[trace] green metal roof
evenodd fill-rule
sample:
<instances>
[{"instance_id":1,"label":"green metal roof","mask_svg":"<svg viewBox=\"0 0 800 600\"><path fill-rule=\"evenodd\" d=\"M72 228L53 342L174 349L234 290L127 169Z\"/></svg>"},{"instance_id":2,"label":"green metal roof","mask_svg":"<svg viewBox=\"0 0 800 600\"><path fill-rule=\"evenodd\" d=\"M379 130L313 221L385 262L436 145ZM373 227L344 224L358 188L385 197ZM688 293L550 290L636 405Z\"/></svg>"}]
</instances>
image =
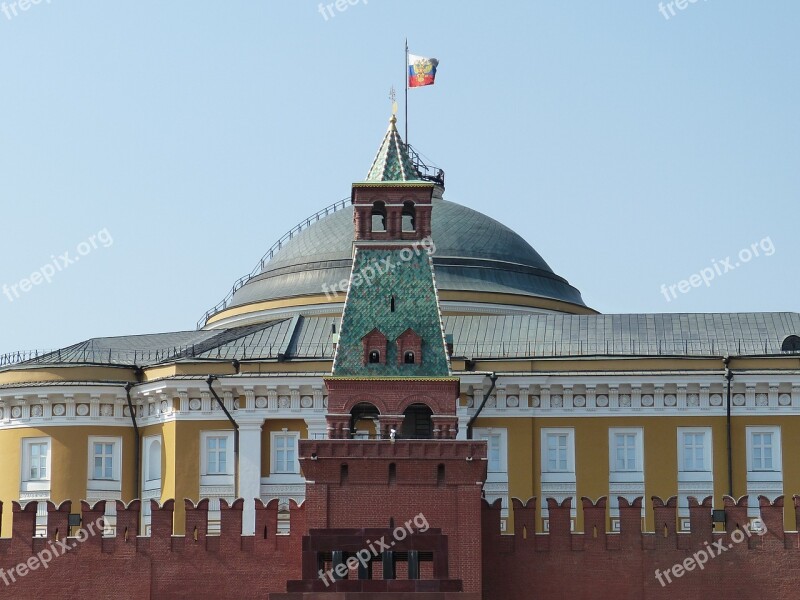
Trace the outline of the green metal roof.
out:
<instances>
[{"instance_id":1,"label":"green metal roof","mask_svg":"<svg viewBox=\"0 0 800 600\"><path fill-rule=\"evenodd\" d=\"M410 157L405 144L401 138L396 126L396 117L392 116L388 130L366 178L366 182L415 182L422 181L422 176L415 167Z\"/></svg>"},{"instance_id":2,"label":"green metal roof","mask_svg":"<svg viewBox=\"0 0 800 600\"><path fill-rule=\"evenodd\" d=\"M345 303L340 334L332 372L333 376L400 377L445 377L450 375L431 261L426 253L417 254L407 249L367 249L359 248L356 252L351 286ZM363 364L362 338L377 327L387 340L385 364ZM404 364L399 360L396 339L409 328L422 338L422 358L415 364ZM412 255L404 260L404 252Z\"/></svg>"},{"instance_id":3,"label":"green metal roof","mask_svg":"<svg viewBox=\"0 0 800 600\"><path fill-rule=\"evenodd\" d=\"M530 244L508 227L479 212L462 205L433 197L432 236L437 249L433 257L438 291L480 291L510 293L557 299L579 305L585 305L578 290L556 274ZM313 224L290 239L264 267L262 272L236 291L229 306L237 306L255 302L319 293L349 277L352 266L353 238L353 206L348 206Z\"/></svg>"},{"instance_id":4,"label":"green metal roof","mask_svg":"<svg viewBox=\"0 0 800 600\"><path fill-rule=\"evenodd\" d=\"M454 337L454 356L467 356L473 359L578 356L660 356L786 355L781 344L789 335L800 335L800 313L768 313L642 314L569 315L544 314L504 316L460 315L443 317L444 331ZM57 351L37 354L21 353L0 356L0 369L69 364L100 364L124 366L161 364L181 360L241 360L274 359L283 354L285 359L329 359L333 356L332 327L340 321L331 315L278 320L258 325L221 330L180 332L91 339ZM429 374L417 373L417 377L429 377ZM390 331L381 329L390 339Z\"/></svg>"}]
</instances>

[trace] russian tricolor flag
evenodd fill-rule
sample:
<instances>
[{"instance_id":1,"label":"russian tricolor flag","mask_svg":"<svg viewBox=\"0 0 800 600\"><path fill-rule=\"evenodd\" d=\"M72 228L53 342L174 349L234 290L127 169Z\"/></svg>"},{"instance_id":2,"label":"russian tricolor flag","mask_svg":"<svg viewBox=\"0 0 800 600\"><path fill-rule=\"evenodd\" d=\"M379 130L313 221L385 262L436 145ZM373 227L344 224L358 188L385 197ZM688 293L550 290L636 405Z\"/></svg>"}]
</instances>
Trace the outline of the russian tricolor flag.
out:
<instances>
[{"instance_id":1,"label":"russian tricolor flag","mask_svg":"<svg viewBox=\"0 0 800 600\"><path fill-rule=\"evenodd\" d=\"M408 67L409 71L408 82L408 86L412 88L433 85L435 82L436 73L439 62L436 58L427 58L409 54L408 57Z\"/></svg>"}]
</instances>

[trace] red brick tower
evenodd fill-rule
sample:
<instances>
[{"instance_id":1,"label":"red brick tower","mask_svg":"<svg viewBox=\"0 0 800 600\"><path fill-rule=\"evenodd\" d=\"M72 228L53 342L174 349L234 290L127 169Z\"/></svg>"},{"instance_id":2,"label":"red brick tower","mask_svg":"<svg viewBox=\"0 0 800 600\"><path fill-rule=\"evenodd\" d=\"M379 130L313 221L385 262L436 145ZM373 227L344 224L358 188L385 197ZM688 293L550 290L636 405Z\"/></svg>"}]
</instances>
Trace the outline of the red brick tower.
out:
<instances>
[{"instance_id":1,"label":"red brick tower","mask_svg":"<svg viewBox=\"0 0 800 600\"><path fill-rule=\"evenodd\" d=\"M426 598L481 598L481 492L486 473L486 443L456 441L459 380L450 373L431 255L436 251L430 225L437 183L424 179L412 162L393 119L365 182L353 184L354 224L354 258L332 373L325 381L328 388L328 440L308 440L300 443L300 462L307 481L306 511L309 533L303 544L303 581L288 582L289 598L312 597L334 591L354 594L352 598L380 597L389 600L399 593L427 592Z\"/></svg>"}]
</instances>

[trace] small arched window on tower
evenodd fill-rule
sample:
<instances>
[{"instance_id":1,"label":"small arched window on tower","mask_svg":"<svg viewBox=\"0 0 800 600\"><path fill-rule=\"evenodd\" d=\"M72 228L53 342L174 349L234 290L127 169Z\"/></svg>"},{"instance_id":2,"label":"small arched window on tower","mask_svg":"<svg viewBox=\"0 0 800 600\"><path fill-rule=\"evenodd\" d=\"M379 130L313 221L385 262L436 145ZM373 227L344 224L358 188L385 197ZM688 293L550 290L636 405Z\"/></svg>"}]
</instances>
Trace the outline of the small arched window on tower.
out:
<instances>
[{"instance_id":1,"label":"small arched window on tower","mask_svg":"<svg viewBox=\"0 0 800 600\"><path fill-rule=\"evenodd\" d=\"M385 205L383 201L378 201L373 204L371 215L372 232L386 232L386 220L387 214Z\"/></svg>"},{"instance_id":2,"label":"small arched window on tower","mask_svg":"<svg viewBox=\"0 0 800 600\"><path fill-rule=\"evenodd\" d=\"M422 352L422 339L413 329L409 328L396 339L397 357L397 361L398 365L408 365L421 364L423 359Z\"/></svg>"},{"instance_id":3,"label":"small arched window on tower","mask_svg":"<svg viewBox=\"0 0 800 600\"><path fill-rule=\"evenodd\" d=\"M385 336L381 331L376 328L362 338L362 365L375 364L385 364L385 358L387 347L387 341Z\"/></svg>"},{"instance_id":4,"label":"small arched window on tower","mask_svg":"<svg viewBox=\"0 0 800 600\"><path fill-rule=\"evenodd\" d=\"M413 202L404 202L402 213L402 232L412 232L416 231L416 220L415 207Z\"/></svg>"}]
</instances>

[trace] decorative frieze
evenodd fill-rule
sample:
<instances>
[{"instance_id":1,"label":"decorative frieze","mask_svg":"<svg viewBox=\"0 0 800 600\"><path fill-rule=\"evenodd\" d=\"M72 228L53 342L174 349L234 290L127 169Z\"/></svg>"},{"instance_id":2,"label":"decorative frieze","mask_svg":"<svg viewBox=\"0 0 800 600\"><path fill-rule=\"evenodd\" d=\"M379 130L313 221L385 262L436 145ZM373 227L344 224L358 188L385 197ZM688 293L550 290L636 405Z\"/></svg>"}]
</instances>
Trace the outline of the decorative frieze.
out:
<instances>
[{"instance_id":1,"label":"decorative frieze","mask_svg":"<svg viewBox=\"0 0 800 600\"><path fill-rule=\"evenodd\" d=\"M522 417L535 414L543 416L594 415L722 414L725 410L727 391L725 383L718 377L698 377L698 381L684 380L672 384L668 379L642 378L628 383L624 378L594 382L575 377L531 376L529 382L517 375L504 382L502 374L484 408L483 416ZM0 388L0 427L24 427L28 422L53 425L87 423L127 426L131 422L124 387L115 386L104 389L71 387L69 391L31 386L33 390L3 395ZM323 415L328 411L325 405L326 389L321 377L309 379L308 383L266 383L277 378L265 376L265 384L236 385L219 380L215 389L233 415L238 411L261 413L272 418L305 418L310 414ZM140 425L169 420L221 418L220 412L204 381L189 384L184 380L174 387L161 383L148 389L137 386L132 389L131 395ZM794 414L800 411L800 382L773 380L738 374L732 386L732 407L735 414ZM470 416L482 402L487 389L485 384L463 382L460 395L467 400L458 410Z\"/></svg>"}]
</instances>

